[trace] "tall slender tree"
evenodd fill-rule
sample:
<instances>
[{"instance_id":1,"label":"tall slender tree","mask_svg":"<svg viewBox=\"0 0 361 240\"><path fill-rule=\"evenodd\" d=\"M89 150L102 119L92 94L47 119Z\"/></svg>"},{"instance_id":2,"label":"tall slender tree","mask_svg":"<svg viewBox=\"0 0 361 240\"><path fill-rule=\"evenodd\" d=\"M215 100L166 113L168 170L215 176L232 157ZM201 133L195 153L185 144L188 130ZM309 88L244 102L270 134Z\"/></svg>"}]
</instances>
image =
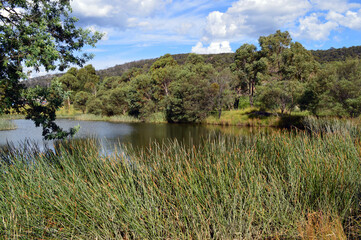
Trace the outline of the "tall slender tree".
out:
<instances>
[{"instance_id":1,"label":"tall slender tree","mask_svg":"<svg viewBox=\"0 0 361 240\"><path fill-rule=\"evenodd\" d=\"M231 67L232 69L238 76L239 81L237 85L238 90L237 91L239 95L241 92L242 85L245 86L248 92L250 104L253 108L254 101L255 89L256 84L260 81L260 75L267 69L267 65L265 60L257 49L255 45L251 44L245 44L238 48L235 55L235 60Z\"/></svg>"}]
</instances>

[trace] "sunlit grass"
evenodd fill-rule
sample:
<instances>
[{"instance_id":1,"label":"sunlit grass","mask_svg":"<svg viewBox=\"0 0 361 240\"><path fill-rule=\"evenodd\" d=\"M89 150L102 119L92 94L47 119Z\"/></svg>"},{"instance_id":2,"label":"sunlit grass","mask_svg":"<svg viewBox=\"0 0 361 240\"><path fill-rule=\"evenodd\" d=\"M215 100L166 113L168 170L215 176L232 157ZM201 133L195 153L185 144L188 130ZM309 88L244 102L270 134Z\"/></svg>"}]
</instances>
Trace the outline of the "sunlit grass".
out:
<instances>
[{"instance_id":1,"label":"sunlit grass","mask_svg":"<svg viewBox=\"0 0 361 240\"><path fill-rule=\"evenodd\" d=\"M226 111L222 111L221 117L219 119L217 113L216 115L212 115L205 119L203 123L210 124L222 125L245 126L257 127L264 126L276 126L278 117L274 115L269 116L255 115L257 114L252 115L252 113L260 111L258 108L253 108L249 107L244 109Z\"/></svg>"},{"instance_id":2,"label":"sunlit grass","mask_svg":"<svg viewBox=\"0 0 361 240\"><path fill-rule=\"evenodd\" d=\"M328 239L359 238L361 229L360 220L361 166L360 161L361 141L359 128L352 123L332 122L334 126L318 125L310 118L308 131L295 133L282 131L262 132L244 136L225 136L206 140L198 147L185 147L176 142L169 142L163 145L153 144L141 151L133 151L130 147L107 156L100 156L97 143L93 140L63 142L57 145L55 154L51 151L42 152L8 148L1 151L0 173L0 232L5 239L172 239L277 239L281 238Z\"/></svg>"},{"instance_id":3,"label":"sunlit grass","mask_svg":"<svg viewBox=\"0 0 361 240\"><path fill-rule=\"evenodd\" d=\"M9 130L13 130L17 128L16 124L11 120L8 118L4 118L0 116L0 131Z\"/></svg>"},{"instance_id":4,"label":"sunlit grass","mask_svg":"<svg viewBox=\"0 0 361 240\"><path fill-rule=\"evenodd\" d=\"M146 118L146 122L155 123L164 123L168 122L166 120L165 114L162 112L156 112L158 113L154 113L150 115L150 116Z\"/></svg>"},{"instance_id":5,"label":"sunlit grass","mask_svg":"<svg viewBox=\"0 0 361 240\"><path fill-rule=\"evenodd\" d=\"M56 114L58 118L75 118L75 117L80 115L83 113L79 110L76 110L73 105L70 105L70 107L66 106L64 106L57 111Z\"/></svg>"},{"instance_id":6,"label":"sunlit grass","mask_svg":"<svg viewBox=\"0 0 361 240\"><path fill-rule=\"evenodd\" d=\"M80 111L74 109L73 105L71 105L69 109L68 107L63 107L57 111L57 118L62 119L71 119L85 121L97 121L118 122L140 122L143 121L139 119L128 115L122 115L108 116L89 114L84 114ZM146 122L153 123L164 123L166 122L164 113L160 112L156 113L154 113L145 119Z\"/></svg>"}]
</instances>

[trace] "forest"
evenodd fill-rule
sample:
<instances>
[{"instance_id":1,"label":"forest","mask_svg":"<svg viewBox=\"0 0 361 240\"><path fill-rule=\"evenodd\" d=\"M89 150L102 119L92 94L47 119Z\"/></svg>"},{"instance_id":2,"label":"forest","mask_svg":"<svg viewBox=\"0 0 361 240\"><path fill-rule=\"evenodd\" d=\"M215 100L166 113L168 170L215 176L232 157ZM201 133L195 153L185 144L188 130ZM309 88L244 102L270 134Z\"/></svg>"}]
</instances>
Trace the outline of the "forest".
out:
<instances>
[{"instance_id":1,"label":"forest","mask_svg":"<svg viewBox=\"0 0 361 240\"><path fill-rule=\"evenodd\" d=\"M315 116L357 117L361 114L361 62L350 53L353 48L349 51L350 57L344 58L345 54L339 54L336 61L326 61L328 55L324 54L321 61L317 61L320 57L304 48L300 43L294 42L288 32L278 31L272 35L259 37L259 50L255 45L247 44L240 46L234 54L205 55L189 54L172 55L167 54L157 59L139 61L96 72L92 64L79 69L71 68L64 74L54 78L53 82L60 84L63 89L65 100L65 107L73 106L84 113L106 116L121 115L128 115L145 122L154 114L162 113L167 122L200 122L211 114L221 116L222 111L249 107L257 107L262 111L270 114L283 115L298 111L306 111ZM41 88L37 86L29 89ZM117 76L118 71L123 72Z\"/></svg>"}]
</instances>

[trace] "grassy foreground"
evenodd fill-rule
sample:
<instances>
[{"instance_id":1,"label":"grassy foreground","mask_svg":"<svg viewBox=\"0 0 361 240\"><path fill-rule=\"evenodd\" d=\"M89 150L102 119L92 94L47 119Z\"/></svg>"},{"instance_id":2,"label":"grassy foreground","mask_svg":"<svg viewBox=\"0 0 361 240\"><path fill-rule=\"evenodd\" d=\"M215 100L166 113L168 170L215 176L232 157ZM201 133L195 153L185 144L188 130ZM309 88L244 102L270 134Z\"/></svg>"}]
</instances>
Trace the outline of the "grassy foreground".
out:
<instances>
[{"instance_id":1,"label":"grassy foreground","mask_svg":"<svg viewBox=\"0 0 361 240\"><path fill-rule=\"evenodd\" d=\"M161 146L154 144L141 152L134 152L129 147L125 154L121 151L110 156L100 156L96 142L92 140L80 141L70 141L57 144L56 153L49 151L42 153L34 149L2 149L0 156L0 233L4 239L156 239L255 239L276 238L331 239L358 238L361 234L361 166L360 162L361 146L360 129L351 123L316 123L310 120L307 132L292 133L277 131L268 134L258 133L253 136L235 137L228 136L206 140L201 147L186 148L174 141Z\"/></svg>"}]
</instances>

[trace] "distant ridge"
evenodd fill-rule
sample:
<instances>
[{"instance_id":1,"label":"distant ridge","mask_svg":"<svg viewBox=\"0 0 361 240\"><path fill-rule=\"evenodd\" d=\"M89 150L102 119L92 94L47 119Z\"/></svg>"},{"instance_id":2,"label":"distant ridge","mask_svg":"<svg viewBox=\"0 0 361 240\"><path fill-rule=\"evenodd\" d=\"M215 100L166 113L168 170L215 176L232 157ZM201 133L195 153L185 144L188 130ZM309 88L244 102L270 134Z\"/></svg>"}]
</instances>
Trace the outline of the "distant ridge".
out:
<instances>
[{"instance_id":1,"label":"distant ridge","mask_svg":"<svg viewBox=\"0 0 361 240\"><path fill-rule=\"evenodd\" d=\"M361 46L353 46L346 48L346 47L337 49L333 48L326 50L311 50L311 53L314 55L315 59L321 63L336 61L342 61L348 58L361 58ZM121 76L123 73L132 68L143 68L147 70L151 67L150 66L159 58L140 60L122 64L102 70L98 70L97 73L101 78L112 76ZM205 58L205 62L213 65L217 69L221 69L228 65L232 63L235 55L234 53L224 53L220 54L209 54L201 55ZM64 74L51 74L43 76L29 79L26 83L27 86L48 86L53 78L60 76ZM171 56L181 65L185 62L189 54L176 54Z\"/></svg>"},{"instance_id":2,"label":"distant ridge","mask_svg":"<svg viewBox=\"0 0 361 240\"><path fill-rule=\"evenodd\" d=\"M132 68L143 68L148 70L151 66L158 58L153 59L139 60L114 66L106 69L96 71L99 76L103 79L104 77L117 76L121 76L123 73ZM210 54L202 55L204 58L206 63L210 63L217 69L221 69L228 65L232 63L234 59L234 53L224 53L220 54ZM39 86L48 86L53 78L61 76L65 73L61 73L59 74L50 74L43 76L32 78L28 80L25 84L30 87L38 85ZM171 56L177 61L179 65L183 65L188 57L189 53L185 54L176 54Z\"/></svg>"},{"instance_id":3,"label":"distant ridge","mask_svg":"<svg viewBox=\"0 0 361 240\"><path fill-rule=\"evenodd\" d=\"M361 46L353 46L346 48L346 47L335 49L337 48L331 48L327 50L311 50L312 54L314 55L315 59L321 63L336 61L343 61L347 59L348 58L361 58Z\"/></svg>"}]
</instances>

